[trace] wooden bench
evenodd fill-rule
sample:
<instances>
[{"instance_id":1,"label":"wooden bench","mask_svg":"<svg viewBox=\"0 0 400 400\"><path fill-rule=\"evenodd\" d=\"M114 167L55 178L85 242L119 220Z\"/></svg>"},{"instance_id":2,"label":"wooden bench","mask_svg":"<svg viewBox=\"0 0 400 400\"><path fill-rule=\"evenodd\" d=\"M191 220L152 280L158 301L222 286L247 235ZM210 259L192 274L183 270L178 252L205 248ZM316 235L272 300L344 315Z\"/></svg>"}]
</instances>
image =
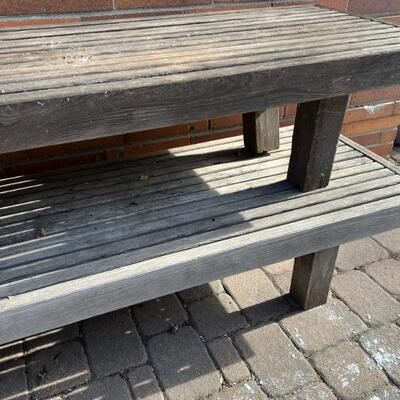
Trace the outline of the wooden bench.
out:
<instances>
[{"instance_id":1,"label":"wooden bench","mask_svg":"<svg viewBox=\"0 0 400 400\"><path fill-rule=\"evenodd\" d=\"M343 137L338 141L348 96L353 91L400 82L400 30L393 26L311 6L159 17L32 28L0 29L0 155L9 152L148 129L243 112L245 148L241 138L230 138L130 160L104 163L52 173L10 177L0 179L0 344L236 273L296 257L291 292L305 310L325 302L339 245L400 226L400 171ZM295 128L278 129L277 105L299 102Z\"/></svg>"}]
</instances>

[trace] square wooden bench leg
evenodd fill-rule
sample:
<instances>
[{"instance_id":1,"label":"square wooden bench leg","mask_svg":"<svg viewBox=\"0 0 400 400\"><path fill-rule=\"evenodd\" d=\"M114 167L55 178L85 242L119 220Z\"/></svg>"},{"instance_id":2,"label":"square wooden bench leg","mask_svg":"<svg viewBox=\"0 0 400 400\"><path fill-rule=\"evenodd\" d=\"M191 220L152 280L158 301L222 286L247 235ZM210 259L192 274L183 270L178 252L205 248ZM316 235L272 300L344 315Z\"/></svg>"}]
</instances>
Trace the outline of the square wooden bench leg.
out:
<instances>
[{"instance_id":1,"label":"square wooden bench leg","mask_svg":"<svg viewBox=\"0 0 400 400\"><path fill-rule=\"evenodd\" d=\"M290 293L301 306L305 310L313 308L326 303L333 274L339 247L338 246L329 249L306 255L296 258L295 261L291 284Z\"/></svg>"},{"instance_id":2,"label":"square wooden bench leg","mask_svg":"<svg viewBox=\"0 0 400 400\"><path fill-rule=\"evenodd\" d=\"M269 108L265 110L247 113L243 114L243 124L245 148L252 154L259 154L268 151L279 149L279 107L275 108Z\"/></svg>"},{"instance_id":3,"label":"square wooden bench leg","mask_svg":"<svg viewBox=\"0 0 400 400\"><path fill-rule=\"evenodd\" d=\"M329 182L338 141L348 100L348 95L303 103L298 105L293 136L292 149L288 173L288 181L297 186L304 192L306 192L327 186Z\"/></svg>"}]
</instances>

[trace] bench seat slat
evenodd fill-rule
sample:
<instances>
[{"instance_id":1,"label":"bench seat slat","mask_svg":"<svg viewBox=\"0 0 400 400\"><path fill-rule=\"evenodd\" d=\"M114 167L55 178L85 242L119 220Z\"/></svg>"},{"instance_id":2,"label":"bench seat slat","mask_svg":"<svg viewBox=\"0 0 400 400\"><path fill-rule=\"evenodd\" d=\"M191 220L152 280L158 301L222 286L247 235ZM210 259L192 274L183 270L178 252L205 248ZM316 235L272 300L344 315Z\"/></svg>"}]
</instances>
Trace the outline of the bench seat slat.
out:
<instances>
[{"instance_id":1,"label":"bench seat slat","mask_svg":"<svg viewBox=\"0 0 400 400\"><path fill-rule=\"evenodd\" d=\"M39 147L151 129L237 113L246 113L288 103L296 103L337 96L364 89L400 83L400 30L395 26L313 6L289 8L264 8L197 15L145 18L50 27L16 29L0 28L0 154Z\"/></svg>"},{"instance_id":2,"label":"bench seat slat","mask_svg":"<svg viewBox=\"0 0 400 400\"><path fill-rule=\"evenodd\" d=\"M41 287L61 284L66 281L91 279L90 275L124 268L130 264L135 269L137 265L175 254L176 263L180 264L181 254L190 251L202 253L202 248L227 242L225 250L230 255L231 244L242 237L244 246L249 237L257 233L262 237L274 237L284 231L291 237L290 227L302 226L306 232L319 219L339 215L343 224L353 219L351 211L365 213L371 208L379 215L387 208L400 206L400 178L397 169L386 166L355 148L344 138L339 142L331 183L327 188L308 193L301 193L285 181L289 152L290 128L283 128L282 133L284 148L269 155L251 159L241 152L242 147L241 138L224 139L210 144L201 144L171 151L170 155L149 156L137 161L114 162L83 168L81 176L78 170L54 172L47 177L39 174L16 178L22 191L4 199L14 200L9 203L11 213L21 204L26 204L26 209L17 217L0 219L0 297L13 296L20 297L24 291L36 293ZM169 181L164 190L173 190L163 201L157 188L162 181L163 175L152 177L137 181L139 188L138 192L127 177L125 168L129 165L132 176L143 174L143 166L152 167L160 173L167 164ZM209 164L196 169L196 158L214 147L221 150L209 154ZM389 229L378 223L358 232L359 237ZM100 177L104 174L103 184L111 184L110 189L104 190L89 177ZM40 183L41 176L45 182L26 194L22 189L33 182ZM45 203L42 212L35 215L35 201ZM82 194L87 183L86 194L74 206L73 196ZM334 240L332 246L347 241L332 233ZM58 179L67 181L67 191L57 185ZM120 185L122 198L115 197L115 184ZM227 149L232 155L228 162L229 168L225 168ZM281 246L286 246L286 236L281 236ZM322 224L319 229L325 236L327 228ZM132 207L132 198L139 202ZM1 214L7 218L6 207ZM378 207L385 200L386 207ZM119 172L124 179L117 180ZM351 238L358 238L353 231ZM167 189L172 183L175 189ZM265 264L271 262L267 256ZM211 276L205 275L204 282ZM192 178L194 184L188 184Z\"/></svg>"},{"instance_id":3,"label":"bench seat slat","mask_svg":"<svg viewBox=\"0 0 400 400\"><path fill-rule=\"evenodd\" d=\"M160 206L154 198L154 207L150 202L137 213L124 214L110 208L96 211L80 222L76 218L73 225L63 225L69 212L52 215L52 224L57 227L41 237L22 239L11 244L0 234L0 342L26 336L128 305L238 272L310 253L400 226L400 178L398 169L359 149L343 137L338 148L338 156L354 152L358 154L357 163L352 166L336 159L332 179L328 187L314 192L302 193L287 183L278 175L274 185L245 188L246 176L239 173L243 162L246 167L248 158L238 155L236 182L229 194L216 192L212 197L196 199L195 191L190 202L179 202L179 193L169 205ZM124 168L129 162L116 162L82 169L81 183L86 181L90 173L96 176L96 168L104 175L112 171L112 179L116 178L118 170L124 175ZM179 164L183 157L197 156L213 143L176 150L175 162ZM57 177L69 177L71 188L80 186L79 174L73 179L75 171L51 173L50 183L57 182ZM44 214L32 225L31 219L15 224L16 231L34 227L39 228L46 219ZM269 170L276 153L258 158L257 168ZM221 147L230 146L232 151L240 150L242 144L236 139L220 140ZM172 154L148 157L143 160L159 160L161 164L175 158ZM21 187L33 180L40 181L40 174L32 176L19 177ZM210 194L216 189L209 187L210 181L203 177L199 168L198 178ZM191 194L182 179L183 198ZM210 155L214 161L224 157L223 152ZM44 185L43 197L55 190ZM194 164L186 163L188 173L192 170ZM151 185L151 178L142 182L143 186ZM29 195L41 197L39 191ZM24 197L16 194L15 202ZM0 228L7 227L7 223L1 222ZM288 138L288 128L282 133Z\"/></svg>"}]
</instances>

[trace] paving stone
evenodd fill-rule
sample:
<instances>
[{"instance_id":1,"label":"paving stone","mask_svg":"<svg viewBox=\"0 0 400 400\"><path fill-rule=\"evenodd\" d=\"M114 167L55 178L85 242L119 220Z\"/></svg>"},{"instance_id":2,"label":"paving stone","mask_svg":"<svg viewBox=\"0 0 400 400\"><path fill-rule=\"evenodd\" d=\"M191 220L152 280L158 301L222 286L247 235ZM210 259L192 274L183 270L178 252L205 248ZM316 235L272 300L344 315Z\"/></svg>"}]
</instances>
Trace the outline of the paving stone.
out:
<instances>
[{"instance_id":1,"label":"paving stone","mask_svg":"<svg viewBox=\"0 0 400 400\"><path fill-rule=\"evenodd\" d=\"M42 350L74 339L78 337L79 333L79 329L77 324L73 324L67 326L50 331L27 338L24 341L24 346L27 354L31 354L34 352Z\"/></svg>"},{"instance_id":2,"label":"paving stone","mask_svg":"<svg viewBox=\"0 0 400 400\"><path fill-rule=\"evenodd\" d=\"M241 384L231 388L225 388L218 393L210 397L208 400L265 400L269 397L259 388L255 382L247 382L242 384Z\"/></svg>"},{"instance_id":3,"label":"paving stone","mask_svg":"<svg viewBox=\"0 0 400 400\"><path fill-rule=\"evenodd\" d=\"M340 341L347 339L360 333L368 327L339 300L333 299L325 305L287 317L282 322L283 327L290 335L292 339L300 349L308 353L312 352L319 351Z\"/></svg>"},{"instance_id":4,"label":"paving stone","mask_svg":"<svg viewBox=\"0 0 400 400\"><path fill-rule=\"evenodd\" d=\"M118 311L87 320L83 322L82 327L87 346L87 350L90 363L95 376L100 377L112 374L127 368L137 366L147 361L147 355L132 319L128 309L124 309Z\"/></svg>"},{"instance_id":5,"label":"paving stone","mask_svg":"<svg viewBox=\"0 0 400 400\"><path fill-rule=\"evenodd\" d=\"M222 294L210 296L189 305L189 310L199 332L205 339L209 340L214 338L247 326L247 323L245 319L242 315L230 296L225 293L220 293Z\"/></svg>"},{"instance_id":6,"label":"paving stone","mask_svg":"<svg viewBox=\"0 0 400 400\"><path fill-rule=\"evenodd\" d=\"M128 378L135 400L164 400L164 397L151 368L148 366L142 366L128 373Z\"/></svg>"},{"instance_id":7,"label":"paving stone","mask_svg":"<svg viewBox=\"0 0 400 400\"><path fill-rule=\"evenodd\" d=\"M286 313L292 308L288 302L278 291L273 285L271 281L261 269L257 269L229 277L224 279L223 283L227 290L232 296L241 308L243 313L250 321L255 322L266 321Z\"/></svg>"},{"instance_id":8,"label":"paving stone","mask_svg":"<svg viewBox=\"0 0 400 400\"><path fill-rule=\"evenodd\" d=\"M183 323L187 321L187 314L176 295L171 295L139 304L133 307L133 309L138 325L143 333L148 336L157 334L165 331L173 327L182 325Z\"/></svg>"},{"instance_id":9,"label":"paving stone","mask_svg":"<svg viewBox=\"0 0 400 400\"><path fill-rule=\"evenodd\" d=\"M291 281L292 275L292 271L291 271L276 275L272 276L272 280L275 285L280 291L283 294L288 294L290 291Z\"/></svg>"},{"instance_id":10,"label":"paving stone","mask_svg":"<svg viewBox=\"0 0 400 400\"><path fill-rule=\"evenodd\" d=\"M336 268L343 271L351 270L362 266L388 257L390 255L371 238L368 238L351 242L340 246L338 257L336 263Z\"/></svg>"},{"instance_id":11,"label":"paving stone","mask_svg":"<svg viewBox=\"0 0 400 400\"><path fill-rule=\"evenodd\" d=\"M249 365L251 369L261 381L266 392L273 396L280 396L288 394L313 382L318 377L310 365L276 323L239 332L235 337L235 342L240 352Z\"/></svg>"},{"instance_id":12,"label":"paving stone","mask_svg":"<svg viewBox=\"0 0 400 400\"><path fill-rule=\"evenodd\" d=\"M221 378L202 342L195 331L190 327L184 327L179 329L175 334L169 332L153 337L149 340L148 349L158 377L163 388L169 400L178 400L197 399L218 392L221 384Z\"/></svg>"},{"instance_id":13,"label":"paving stone","mask_svg":"<svg viewBox=\"0 0 400 400\"><path fill-rule=\"evenodd\" d=\"M52 347L42 351L37 352L30 356L27 363L27 372L29 388L35 399L46 398L87 382L90 377L89 367L82 347L79 342L75 341Z\"/></svg>"},{"instance_id":14,"label":"paving stone","mask_svg":"<svg viewBox=\"0 0 400 400\"><path fill-rule=\"evenodd\" d=\"M116 376L107 377L101 380L91 382L87 385L76 389L62 396L62 400L131 400L131 398L127 384L119 375L114 375Z\"/></svg>"},{"instance_id":15,"label":"paving stone","mask_svg":"<svg viewBox=\"0 0 400 400\"><path fill-rule=\"evenodd\" d=\"M17 360L23 357L24 353L22 341L16 341L18 342L7 343L9 344L0 345L0 367L1 369L1 364L3 364L10 361Z\"/></svg>"},{"instance_id":16,"label":"paving stone","mask_svg":"<svg viewBox=\"0 0 400 400\"><path fill-rule=\"evenodd\" d=\"M291 272L293 271L294 259L290 259L281 262L270 265L263 267L264 271L268 273L266 274L272 275L276 275Z\"/></svg>"},{"instance_id":17,"label":"paving stone","mask_svg":"<svg viewBox=\"0 0 400 400\"><path fill-rule=\"evenodd\" d=\"M366 273L371 277L388 292L398 299L400 299L400 262L393 259L387 259L371 264L365 268Z\"/></svg>"},{"instance_id":18,"label":"paving stone","mask_svg":"<svg viewBox=\"0 0 400 400\"><path fill-rule=\"evenodd\" d=\"M400 389L397 388L392 386L388 386L381 389L366 397L365 400L400 400Z\"/></svg>"},{"instance_id":19,"label":"paving stone","mask_svg":"<svg viewBox=\"0 0 400 400\"><path fill-rule=\"evenodd\" d=\"M209 296L213 294L218 294L223 292L224 290L220 280L216 280L218 281L213 281L209 283L201 285L188 289L179 292L178 294L181 299L187 304L197 301L205 297Z\"/></svg>"},{"instance_id":20,"label":"paving stone","mask_svg":"<svg viewBox=\"0 0 400 400\"><path fill-rule=\"evenodd\" d=\"M367 323L371 325L376 325L392 321L400 317L400 303L388 294L378 285L369 278L365 273L358 271L351 271L346 273L334 276L332 283L332 290L336 293L339 298L343 299L346 304Z\"/></svg>"},{"instance_id":21,"label":"paving stone","mask_svg":"<svg viewBox=\"0 0 400 400\"><path fill-rule=\"evenodd\" d=\"M389 325L367 332L360 337L360 342L363 348L373 357L377 364L381 366L392 380L394 382L398 385L400 385L400 328L395 325Z\"/></svg>"},{"instance_id":22,"label":"paving stone","mask_svg":"<svg viewBox=\"0 0 400 400\"><path fill-rule=\"evenodd\" d=\"M336 400L336 396L333 393L324 383L318 383L314 385L303 389L295 394L284 399L287 400Z\"/></svg>"},{"instance_id":23,"label":"paving stone","mask_svg":"<svg viewBox=\"0 0 400 400\"><path fill-rule=\"evenodd\" d=\"M381 370L367 355L361 348L350 342L343 342L334 347L329 348L313 356L313 360L316 367L325 380L335 391L339 396L345 400L352 399L357 399L361 397L365 394L377 389L387 384L387 379Z\"/></svg>"},{"instance_id":24,"label":"paving stone","mask_svg":"<svg viewBox=\"0 0 400 400\"><path fill-rule=\"evenodd\" d=\"M390 231L374 236L374 238L386 248L390 251L397 254L400 254L400 229L396 229L391 231Z\"/></svg>"},{"instance_id":25,"label":"paving stone","mask_svg":"<svg viewBox=\"0 0 400 400\"><path fill-rule=\"evenodd\" d=\"M11 361L4 363L0 363L0 400L28 400L29 396L27 384L27 379L25 371L25 364L23 358Z\"/></svg>"},{"instance_id":26,"label":"paving stone","mask_svg":"<svg viewBox=\"0 0 400 400\"><path fill-rule=\"evenodd\" d=\"M225 379L230 384L234 384L250 377L250 374L246 366L233 345L230 339L225 337L213 340L207 344L210 352L213 358Z\"/></svg>"}]
</instances>

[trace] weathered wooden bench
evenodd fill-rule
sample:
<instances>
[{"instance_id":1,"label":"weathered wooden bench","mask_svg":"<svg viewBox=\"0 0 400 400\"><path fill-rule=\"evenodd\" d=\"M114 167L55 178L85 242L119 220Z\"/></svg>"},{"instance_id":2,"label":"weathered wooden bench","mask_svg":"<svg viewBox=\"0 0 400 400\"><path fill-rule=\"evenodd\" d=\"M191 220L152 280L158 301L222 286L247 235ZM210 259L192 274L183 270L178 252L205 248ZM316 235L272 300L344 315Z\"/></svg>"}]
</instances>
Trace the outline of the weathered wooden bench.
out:
<instances>
[{"instance_id":1,"label":"weathered wooden bench","mask_svg":"<svg viewBox=\"0 0 400 400\"><path fill-rule=\"evenodd\" d=\"M320 8L310 7L276 8L77 24L58 26L0 29L0 154L73 141L102 137L243 112L245 147L252 153L270 152L255 156L243 151L241 138L230 138L127 161L101 163L64 171L0 179L0 344L229 275L291 258L296 258L291 293L305 309L325 303L339 244L400 226L400 178L398 170L344 138L338 139L349 92L400 82L400 30L392 26ZM300 102L293 135L291 128L282 129L279 142L277 105Z\"/></svg>"}]
</instances>

